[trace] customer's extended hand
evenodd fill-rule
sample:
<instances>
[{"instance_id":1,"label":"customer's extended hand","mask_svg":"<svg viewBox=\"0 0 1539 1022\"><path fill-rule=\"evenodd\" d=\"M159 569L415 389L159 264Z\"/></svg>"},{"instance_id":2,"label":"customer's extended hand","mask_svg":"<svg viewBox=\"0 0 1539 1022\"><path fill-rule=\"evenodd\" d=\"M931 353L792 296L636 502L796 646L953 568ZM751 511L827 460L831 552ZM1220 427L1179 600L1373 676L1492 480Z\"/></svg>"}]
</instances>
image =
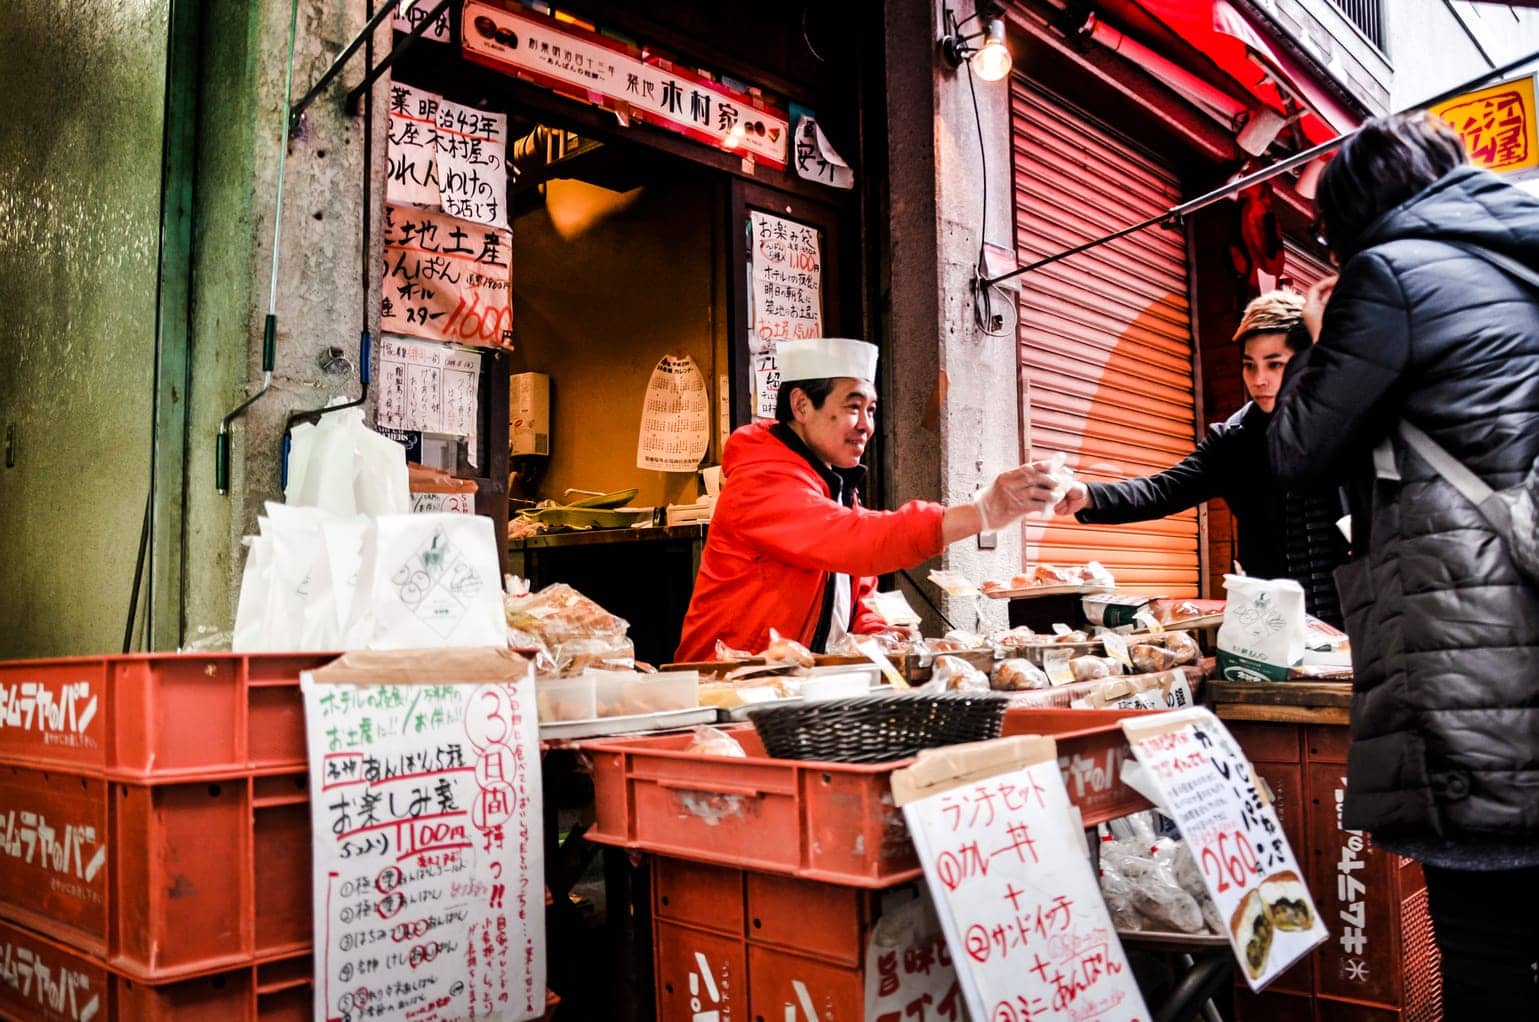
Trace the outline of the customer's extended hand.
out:
<instances>
[{"instance_id":1,"label":"customer's extended hand","mask_svg":"<svg viewBox=\"0 0 1539 1022\"><path fill-rule=\"evenodd\" d=\"M984 531L994 531L1018 520L1031 512L1044 510L1054 503L1056 482L1049 462L1038 461L1001 473L977 498L974 503L983 521Z\"/></svg>"}]
</instances>

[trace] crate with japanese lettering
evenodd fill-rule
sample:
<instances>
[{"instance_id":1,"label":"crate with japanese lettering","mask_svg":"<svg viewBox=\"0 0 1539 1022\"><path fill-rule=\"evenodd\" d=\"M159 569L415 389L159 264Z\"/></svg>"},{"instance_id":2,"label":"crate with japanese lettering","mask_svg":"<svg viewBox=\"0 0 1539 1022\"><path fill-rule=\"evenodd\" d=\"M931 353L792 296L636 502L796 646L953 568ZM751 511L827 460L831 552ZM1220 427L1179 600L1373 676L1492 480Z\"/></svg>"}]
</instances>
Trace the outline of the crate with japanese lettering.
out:
<instances>
[{"instance_id":1,"label":"crate with japanese lettering","mask_svg":"<svg viewBox=\"0 0 1539 1022\"><path fill-rule=\"evenodd\" d=\"M311 944L310 827L306 773L299 771L170 784L134 784L52 770L0 766L0 917L32 928L125 975L147 983L213 972L277 955L307 951Z\"/></svg>"},{"instance_id":2,"label":"crate with japanese lettering","mask_svg":"<svg viewBox=\"0 0 1539 1022\"><path fill-rule=\"evenodd\" d=\"M898 1019L909 1000L928 1011L925 1018L960 1019L962 999L941 938L872 949L871 934L885 907L912 902L917 895L916 882L883 892L654 856L652 889L657 1022L693 1022L714 1012L716 1018L819 1020L823 1022L862 1022L867 1018Z\"/></svg>"},{"instance_id":3,"label":"crate with japanese lettering","mask_svg":"<svg viewBox=\"0 0 1539 1022\"><path fill-rule=\"evenodd\" d=\"M197 654L136 655L0 662L0 763L128 781L212 780L254 772L304 768L306 746L299 674L332 660L327 654Z\"/></svg>"},{"instance_id":4,"label":"crate with japanese lettering","mask_svg":"<svg viewBox=\"0 0 1539 1022\"><path fill-rule=\"evenodd\" d=\"M313 963L308 950L181 980L147 984L28 929L0 922L0 1018L47 1022L226 1022L232 1018L269 1022L308 1022L313 1016Z\"/></svg>"},{"instance_id":5,"label":"crate with japanese lettering","mask_svg":"<svg viewBox=\"0 0 1539 1022\"><path fill-rule=\"evenodd\" d=\"M702 757L688 752L693 736L682 734L596 740L582 743L593 764L595 823L585 836L590 841L663 855L860 887L883 888L919 877L919 865L901 813L892 803L891 773L907 761L867 764L772 759L751 727L730 729L747 754L745 758ZM1120 763L1130 754L1118 721L1142 710L1009 710L1004 717L1003 735L1044 734L1055 736L1066 785L1089 825L1149 807L1148 802L1120 781Z\"/></svg>"},{"instance_id":6,"label":"crate with japanese lettering","mask_svg":"<svg viewBox=\"0 0 1539 1022\"><path fill-rule=\"evenodd\" d=\"M1236 1015L1243 1022L1309 1018L1319 1022L1418 1022L1442 1017L1439 960L1427 911L1425 883L1419 864L1375 847L1366 834L1341 828L1341 808L1346 789L1347 728L1340 724L1235 721L1228 726L1272 791L1280 819L1293 847L1307 853L1307 881L1331 937L1310 956L1260 995L1237 994Z\"/></svg>"}]
</instances>

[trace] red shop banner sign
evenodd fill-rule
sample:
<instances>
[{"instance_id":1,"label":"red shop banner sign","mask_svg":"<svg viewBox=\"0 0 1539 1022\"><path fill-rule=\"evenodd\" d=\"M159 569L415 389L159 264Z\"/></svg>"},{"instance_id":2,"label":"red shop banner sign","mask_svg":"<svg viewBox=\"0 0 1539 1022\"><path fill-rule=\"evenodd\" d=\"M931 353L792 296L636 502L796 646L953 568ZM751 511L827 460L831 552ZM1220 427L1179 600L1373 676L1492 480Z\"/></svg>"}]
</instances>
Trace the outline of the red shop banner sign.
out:
<instances>
[{"instance_id":1,"label":"red shop banner sign","mask_svg":"<svg viewBox=\"0 0 1539 1022\"><path fill-rule=\"evenodd\" d=\"M481 0L466 0L462 16L462 47L466 59L550 88L578 100L612 110L626 118L648 123L730 152L738 152L782 170L788 165L790 118L758 97L744 93L605 35L530 11L511 11Z\"/></svg>"}]
</instances>

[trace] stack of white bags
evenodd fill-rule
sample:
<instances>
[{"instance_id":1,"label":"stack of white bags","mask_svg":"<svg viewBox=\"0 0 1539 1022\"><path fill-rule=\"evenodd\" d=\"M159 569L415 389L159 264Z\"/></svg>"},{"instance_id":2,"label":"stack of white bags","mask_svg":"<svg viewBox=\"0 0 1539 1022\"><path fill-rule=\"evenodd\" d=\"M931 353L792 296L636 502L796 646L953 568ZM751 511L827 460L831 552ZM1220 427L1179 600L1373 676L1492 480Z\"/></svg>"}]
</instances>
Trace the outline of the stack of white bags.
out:
<instances>
[{"instance_id":1,"label":"stack of white bags","mask_svg":"<svg viewBox=\"0 0 1539 1022\"><path fill-rule=\"evenodd\" d=\"M361 410L350 409L324 417L319 424L294 430L287 504L268 503L257 536L245 538L248 549L232 641L233 651L329 651L506 645L506 632L496 540L490 518L460 514L411 514L404 448L364 426Z\"/></svg>"}]
</instances>

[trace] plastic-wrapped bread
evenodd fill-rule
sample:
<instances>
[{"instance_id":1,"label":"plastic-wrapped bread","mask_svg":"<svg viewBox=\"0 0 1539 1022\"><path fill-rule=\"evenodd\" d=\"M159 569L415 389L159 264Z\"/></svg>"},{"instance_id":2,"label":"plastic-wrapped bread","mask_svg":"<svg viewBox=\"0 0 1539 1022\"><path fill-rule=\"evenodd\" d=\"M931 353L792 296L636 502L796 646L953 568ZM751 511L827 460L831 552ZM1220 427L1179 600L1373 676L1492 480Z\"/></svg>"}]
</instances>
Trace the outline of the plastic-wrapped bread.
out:
<instances>
[{"instance_id":1,"label":"plastic-wrapped bread","mask_svg":"<svg viewBox=\"0 0 1539 1022\"><path fill-rule=\"evenodd\" d=\"M1122 665L1114 657L1082 656L1069 660L1069 666L1075 681L1087 681L1107 678L1122 674Z\"/></svg>"},{"instance_id":2,"label":"plastic-wrapped bread","mask_svg":"<svg viewBox=\"0 0 1539 1022\"><path fill-rule=\"evenodd\" d=\"M1021 691L1043 689L1049 687L1050 683L1046 673L1036 665L1024 659L1008 659L998 663L994 668L991 683L993 689L1003 691Z\"/></svg>"},{"instance_id":3,"label":"plastic-wrapped bread","mask_svg":"<svg viewBox=\"0 0 1539 1022\"><path fill-rule=\"evenodd\" d=\"M1129 654L1136 672L1140 674L1155 673L1172 669L1181 662L1176 653L1161 646L1142 643L1129 647Z\"/></svg>"}]
</instances>

